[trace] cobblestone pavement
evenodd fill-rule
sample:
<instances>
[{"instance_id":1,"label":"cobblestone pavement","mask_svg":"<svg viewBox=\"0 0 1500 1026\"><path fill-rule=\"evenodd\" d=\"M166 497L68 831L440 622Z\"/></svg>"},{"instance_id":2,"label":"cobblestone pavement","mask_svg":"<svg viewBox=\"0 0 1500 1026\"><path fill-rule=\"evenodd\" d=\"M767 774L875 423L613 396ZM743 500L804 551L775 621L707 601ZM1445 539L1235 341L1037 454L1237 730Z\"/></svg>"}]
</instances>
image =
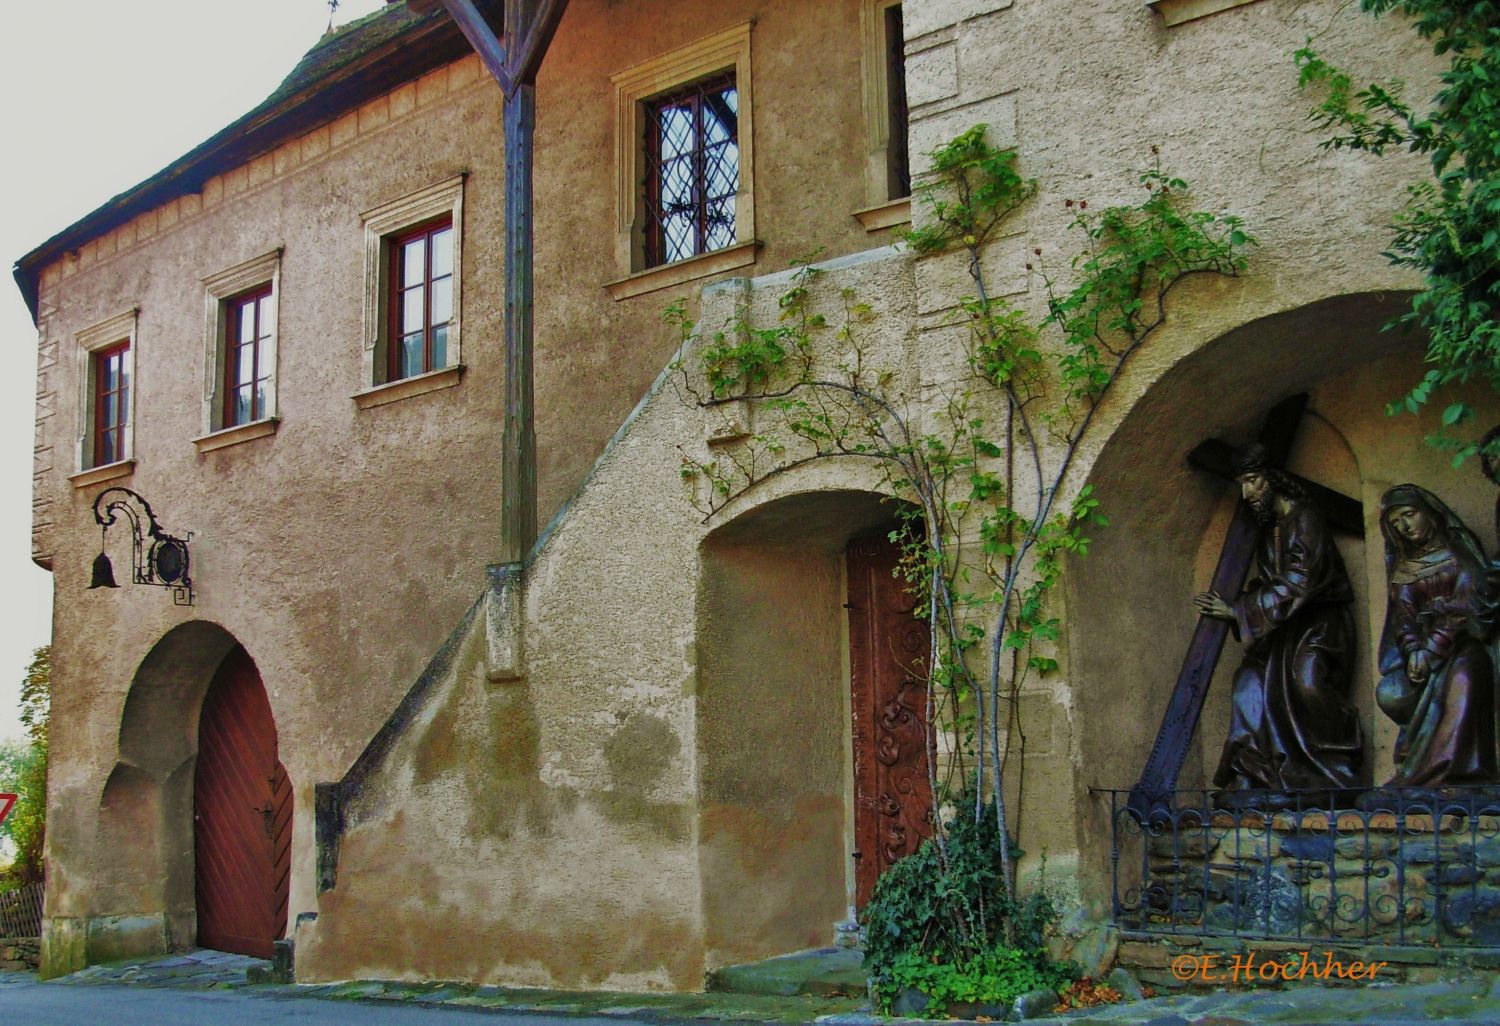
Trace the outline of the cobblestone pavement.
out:
<instances>
[{"instance_id":1,"label":"cobblestone pavement","mask_svg":"<svg viewBox=\"0 0 1500 1026\"><path fill-rule=\"evenodd\" d=\"M854 997L807 997L742 994L631 994L532 990L450 984L408 984L361 982L320 985L247 984L246 970L268 964L239 956L198 951L148 962L94 967L39 987L30 973L0 972L0 1020L5 1020L6 993L27 984L30 991L92 986L239 991L244 998L316 998L401 1006L493 1011L532 1019L557 1017L656 1022L707 1020L742 1022L820 1023L829 1026L865 1026L917 1022L872 1016L865 1001ZM1408 1023L1455 1022L1500 1024L1500 978L1472 972L1436 982L1407 985L1382 981L1359 985L1175 993L1145 1000L1030 1020L1042 1026L1248 1026L1262 1024L1366 1023L1393 1026Z\"/></svg>"}]
</instances>

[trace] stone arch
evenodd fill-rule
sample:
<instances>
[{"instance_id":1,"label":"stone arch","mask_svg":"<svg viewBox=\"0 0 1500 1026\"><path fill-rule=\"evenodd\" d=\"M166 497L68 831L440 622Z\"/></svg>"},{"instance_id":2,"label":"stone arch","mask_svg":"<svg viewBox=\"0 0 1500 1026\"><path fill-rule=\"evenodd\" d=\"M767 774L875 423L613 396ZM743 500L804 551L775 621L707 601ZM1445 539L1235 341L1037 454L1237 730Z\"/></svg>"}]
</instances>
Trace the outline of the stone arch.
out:
<instances>
[{"instance_id":1,"label":"stone arch","mask_svg":"<svg viewBox=\"0 0 1500 1026\"><path fill-rule=\"evenodd\" d=\"M697 624L697 739L700 873L708 965L712 967L828 944L835 925L846 917L851 898L850 851L853 812L845 564L848 542L894 519L897 511L890 498L871 491L840 489L780 494L739 513L709 533L701 545Z\"/></svg>"},{"instance_id":2,"label":"stone arch","mask_svg":"<svg viewBox=\"0 0 1500 1026\"><path fill-rule=\"evenodd\" d=\"M198 719L203 699L219 665L238 642L230 632L210 621L191 621L172 628L156 642L136 669L121 717L117 763L108 776L99 800L98 827L103 850L115 852L100 888L101 910L122 918L133 934L114 939L114 948L126 953L165 947L175 949L191 946L197 936L194 883L193 773L198 743ZM105 954L90 950L90 961L100 960Z\"/></svg>"},{"instance_id":3,"label":"stone arch","mask_svg":"<svg viewBox=\"0 0 1500 1026\"><path fill-rule=\"evenodd\" d=\"M1286 396L1306 392L1311 399L1290 461L1292 469L1369 503L1367 482L1395 451L1419 451L1430 425L1419 420L1388 421L1382 407L1420 376L1421 346L1410 337L1380 331L1407 303L1404 295L1367 293L1332 297L1246 323L1197 348L1158 376L1107 439L1087 474L1110 525L1095 532L1089 556L1073 565L1068 576L1069 676L1074 705L1076 827L1085 895L1102 904L1109 892L1109 803L1088 788L1130 788L1143 767L1196 622L1189 598L1208 584L1236 498L1228 486L1188 467L1185 457L1195 444L1212 436L1240 445L1253 439L1268 408ZM1227 721L1227 679L1239 657L1232 638L1224 651L1180 786L1205 786ZM1355 671L1356 697L1372 727L1367 691L1370 655L1367 625L1382 600L1371 576L1367 545L1346 537L1338 542L1357 592L1361 655Z\"/></svg>"}]
</instances>

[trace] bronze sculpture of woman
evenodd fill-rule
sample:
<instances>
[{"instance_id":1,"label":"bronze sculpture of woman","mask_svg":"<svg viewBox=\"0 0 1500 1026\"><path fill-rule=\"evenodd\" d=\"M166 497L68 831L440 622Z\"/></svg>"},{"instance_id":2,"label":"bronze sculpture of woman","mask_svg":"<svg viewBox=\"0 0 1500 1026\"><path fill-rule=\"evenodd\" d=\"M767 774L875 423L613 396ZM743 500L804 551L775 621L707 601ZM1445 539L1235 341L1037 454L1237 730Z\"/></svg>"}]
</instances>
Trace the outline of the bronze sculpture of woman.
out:
<instances>
[{"instance_id":1,"label":"bronze sculpture of woman","mask_svg":"<svg viewBox=\"0 0 1500 1026\"><path fill-rule=\"evenodd\" d=\"M1388 586L1388 611L1381 640L1377 705L1401 727L1395 753L1396 771L1387 786L1425 786L1496 783L1497 779L1495 660L1490 648L1500 616L1500 571L1486 556L1475 534L1437 497L1417 485L1405 484L1390 488L1381 499L1380 526L1384 537Z\"/></svg>"}]
</instances>

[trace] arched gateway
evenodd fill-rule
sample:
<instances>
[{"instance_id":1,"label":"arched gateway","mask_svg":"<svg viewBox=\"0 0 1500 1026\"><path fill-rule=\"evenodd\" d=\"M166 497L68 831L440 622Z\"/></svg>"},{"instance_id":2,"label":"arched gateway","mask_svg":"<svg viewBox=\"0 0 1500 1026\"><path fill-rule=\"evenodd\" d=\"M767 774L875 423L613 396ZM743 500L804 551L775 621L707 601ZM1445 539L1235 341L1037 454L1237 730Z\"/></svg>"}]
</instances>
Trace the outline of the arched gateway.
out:
<instances>
[{"instance_id":1,"label":"arched gateway","mask_svg":"<svg viewBox=\"0 0 1500 1026\"><path fill-rule=\"evenodd\" d=\"M158 941L131 940L132 948L203 946L266 957L286 930L293 798L291 785L278 757L277 732L267 694L253 659L230 632L212 622L194 621L174 627L153 646L136 671L120 724L119 759L104 788L99 811L101 842L123 855L104 880L110 913L135 921L161 916L162 928Z\"/></svg>"}]
</instances>

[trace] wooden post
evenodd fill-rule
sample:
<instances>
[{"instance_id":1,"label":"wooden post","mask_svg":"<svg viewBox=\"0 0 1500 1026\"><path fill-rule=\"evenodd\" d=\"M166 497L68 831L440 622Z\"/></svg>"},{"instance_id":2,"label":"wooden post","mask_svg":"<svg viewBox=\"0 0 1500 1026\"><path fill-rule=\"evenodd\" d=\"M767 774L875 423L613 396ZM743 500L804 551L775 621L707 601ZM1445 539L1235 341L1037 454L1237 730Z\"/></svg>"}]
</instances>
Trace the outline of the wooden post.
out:
<instances>
[{"instance_id":1,"label":"wooden post","mask_svg":"<svg viewBox=\"0 0 1500 1026\"><path fill-rule=\"evenodd\" d=\"M504 100L505 169L505 320L506 382L502 480L502 563L521 563L526 559L536 536L536 474L533 377L533 156L535 121L535 86L523 81Z\"/></svg>"},{"instance_id":2,"label":"wooden post","mask_svg":"<svg viewBox=\"0 0 1500 1026\"><path fill-rule=\"evenodd\" d=\"M535 77L567 6L567 0L504 0L504 43L492 17L495 0L441 0L504 94L505 198L504 225L505 281L505 343L506 373L502 468L501 564L524 563L536 538L536 461L533 368L534 322L533 251L533 177L536 112Z\"/></svg>"}]
</instances>

